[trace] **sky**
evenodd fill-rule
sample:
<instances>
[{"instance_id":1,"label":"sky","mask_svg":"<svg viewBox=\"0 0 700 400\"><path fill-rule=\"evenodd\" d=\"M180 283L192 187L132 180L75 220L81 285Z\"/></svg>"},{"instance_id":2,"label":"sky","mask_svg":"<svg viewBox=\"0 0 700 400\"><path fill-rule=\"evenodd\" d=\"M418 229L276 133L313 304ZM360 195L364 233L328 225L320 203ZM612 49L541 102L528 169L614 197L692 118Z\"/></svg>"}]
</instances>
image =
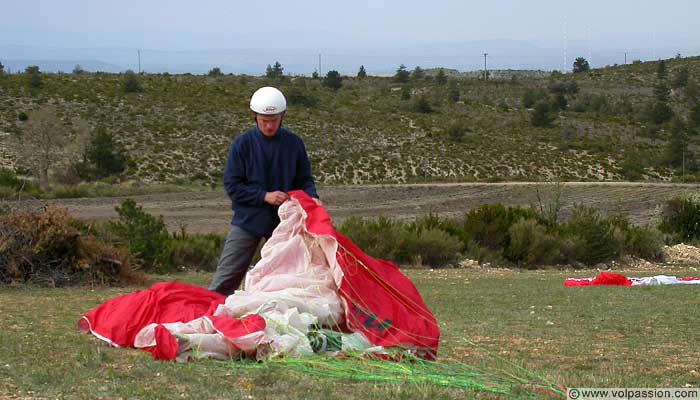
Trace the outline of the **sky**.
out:
<instances>
[{"instance_id":1,"label":"sky","mask_svg":"<svg viewBox=\"0 0 700 400\"><path fill-rule=\"evenodd\" d=\"M273 49L295 55L313 55L319 52L370 56L394 50L418 54L436 44L502 40L516 40L560 52L622 52L637 53L639 58L650 58L664 51L693 52L700 46L700 29L693 29L700 11L700 2L688 0L653 1L649 0L524 1L390 0L297 1L175 0L165 1L123 0L117 1L89 0L35 0L28 2L13 0L0 0L0 52L4 46L50 47L67 49L115 47L136 48L173 52L233 49ZM47 58L42 53L34 58Z\"/></svg>"}]
</instances>

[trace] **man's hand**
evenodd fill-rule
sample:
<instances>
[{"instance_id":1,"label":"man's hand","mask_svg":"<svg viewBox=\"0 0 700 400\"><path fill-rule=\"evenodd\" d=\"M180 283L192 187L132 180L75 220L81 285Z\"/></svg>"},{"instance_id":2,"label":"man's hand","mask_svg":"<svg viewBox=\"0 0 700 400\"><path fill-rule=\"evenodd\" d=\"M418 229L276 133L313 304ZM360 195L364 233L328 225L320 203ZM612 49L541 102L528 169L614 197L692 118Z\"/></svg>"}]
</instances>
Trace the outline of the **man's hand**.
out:
<instances>
[{"instance_id":1,"label":"man's hand","mask_svg":"<svg viewBox=\"0 0 700 400\"><path fill-rule=\"evenodd\" d=\"M278 206L280 205L290 197L285 193L280 191L276 191L274 192L267 192L264 197L264 201L269 204L271 205Z\"/></svg>"}]
</instances>

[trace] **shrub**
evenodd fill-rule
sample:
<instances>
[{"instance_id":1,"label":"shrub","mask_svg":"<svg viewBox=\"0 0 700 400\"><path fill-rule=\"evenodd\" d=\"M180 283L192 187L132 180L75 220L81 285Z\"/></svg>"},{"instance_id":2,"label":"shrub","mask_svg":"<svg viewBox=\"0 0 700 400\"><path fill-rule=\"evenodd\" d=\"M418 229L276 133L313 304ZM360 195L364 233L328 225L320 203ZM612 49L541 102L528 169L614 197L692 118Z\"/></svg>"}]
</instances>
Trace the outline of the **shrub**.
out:
<instances>
[{"instance_id":1,"label":"shrub","mask_svg":"<svg viewBox=\"0 0 700 400\"><path fill-rule=\"evenodd\" d=\"M524 93L522 100L522 104L524 108L531 108L539 101L545 99L547 95L544 91L540 90L536 90L528 88Z\"/></svg>"},{"instance_id":2,"label":"shrub","mask_svg":"<svg viewBox=\"0 0 700 400\"><path fill-rule=\"evenodd\" d=\"M127 70L124 75L123 82L123 89L125 93L134 93L143 92L143 88L140 84L139 79L135 72L132 70Z\"/></svg>"},{"instance_id":3,"label":"shrub","mask_svg":"<svg viewBox=\"0 0 700 400\"><path fill-rule=\"evenodd\" d=\"M630 226L627 232L625 242L625 253L634 255L642 258L646 260L661 260L663 256L663 250L664 242L662 233L658 229L651 227L642 227Z\"/></svg>"},{"instance_id":4,"label":"shrub","mask_svg":"<svg viewBox=\"0 0 700 400\"><path fill-rule=\"evenodd\" d=\"M667 201L663 208L659 225L659 229L663 232L670 235L673 242L693 241L700 238L700 195L696 194L686 195L687 196L676 197Z\"/></svg>"},{"instance_id":5,"label":"shrub","mask_svg":"<svg viewBox=\"0 0 700 400\"><path fill-rule=\"evenodd\" d=\"M98 241L95 237L85 234L86 229L63 209L50 207L41 212L24 211L11 213L0 218L0 284L30 283L53 287L80 284L118 284L143 282L143 276L137 272L126 249L114 247Z\"/></svg>"},{"instance_id":6,"label":"shrub","mask_svg":"<svg viewBox=\"0 0 700 400\"><path fill-rule=\"evenodd\" d=\"M403 231L401 243L403 247L403 251L399 252L399 257L396 261L401 262L418 261L433 266L441 266L455 261L461 249L462 244L459 238L450 235L445 231L434 228L429 229L423 229L417 232L408 230Z\"/></svg>"},{"instance_id":7,"label":"shrub","mask_svg":"<svg viewBox=\"0 0 700 400\"><path fill-rule=\"evenodd\" d=\"M416 100L413 106L413 111L420 113L424 113L426 114L431 113L434 111L430 103L427 98L423 95L420 95Z\"/></svg>"},{"instance_id":8,"label":"shrub","mask_svg":"<svg viewBox=\"0 0 700 400\"><path fill-rule=\"evenodd\" d=\"M118 222L108 222L107 227L108 231L125 243L130 252L139 258L143 263L143 269L149 272L167 272L167 268L164 263L169 236L161 215L157 218L148 214L131 199L126 199L121 205L115 208L120 217Z\"/></svg>"},{"instance_id":9,"label":"shrub","mask_svg":"<svg viewBox=\"0 0 700 400\"><path fill-rule=\"evenodd\" d=\"M375 220L371 220L357 217L351 217L345 220L338 230L339 232L348 237L360 248L367 254L374 257L390 260L405 259L411 258L402 258L398 254L401 249L401 243L400 224L382 216Z\"/></svg>"},{"instance_id":10,"label":"shrub","mask_svg":"<svg viewBox=\"0 0 700 400\"><path fill-rule=\"evenodd\" d=\"M336 91L342 87L342 78L337 70L329 70L322 81L322 85Z\"/></svg>"},{"instance_id":11,"label":"shrub","mask_svg":"<svg viewBox=\"0 0 700 400\"><path fill-rule=\"evenodd\" d=\"M465 245L469 242L473 242L481 246L494 250L502 250L508 247L509 241L509 230L512 225L519 220L523 219L536 218L533 211L520 208L506 207L501 204L487 204L471 211L464 216L462 227L462 240Z\"/></svg>"},{"instance_id":12,"label":"shrub","mask_svg":"<svg viewBox=\"0 0 700 400\"><path fill-rule=\"evenodd\" d=\"M290 105L296 105L308 107L314 107L318 103L318 99L312 96L305 93L299 88L293 86L287 93L286 98Z\"/></svg>"},{"instance_id":13,"label":"shrub","mask_svg":"<svg viewBox=\"0 0 700 400\"><path fill-rule=\"evenodd\" d=\"M20 188L22 184L22 180L18 179L14 171L6 168L0 168L0 186L8 187L16 189Z\"/></svg>"},{"instance_id":14,"label":"shrub","mask_svg":"<svg viewBox=\"0 0 700 400\"><path fill-rule=\"evenodd\" d=\"M18 120L23 122L28 120L28 116L26 112L22 111L23 112L19 112L18 116Z\"/></svg>"},{"instance_id":15,"label":"shrub","mask_svg":"<svg viewBox=\"0 0 700 400\"><path fill-rule=\"evenodd\" d=\"M168 242L165 259L165 263L172 269L180 267L193 268L208 271L215 271L218 264L218 260L225 238L221 235L214 234L198 235L187 235L183 233L181 236L173 236Z\"/></svg>"},{"instance_id":16,"label":"shrub","mask_svg":"<svg viewBox=\"0 0 700 400\"><path fill-rule=\"evenodd\" d=\"M574 245L568 248L568 254L565 255L572 261L576 261L581 262L587 265L591 265L616 259L620 255L623 244L619 242L620 239L614 236L614 227L610 220L603 217L597 209L580 205L576 205L573 210L570 219L560 227L563 236L567 237Z\"/></svg>"},{"instance_id":17,"label":"shrub","mask_svg":"<svg viewBox=\"0 0 700 400\"><path fill-rule=\"evenodd\" d=\"M550 125L554 121L554 117L550 112L550 106L545 100L541 100L535 105L534 110L531 116L531 122L533 126L540 127L546 127Z\"/></svg>"},{"instance_id":18,"label":"shrub","mask_svg":"<svg viewBox=\"0 0 700 400\"><path fill-rule=\"evenodd\" d=\"M523 264L532 269L538 265L547 264L553 264L560 261L560 251L558 238L547 233L546 228L538 223L536 219L521 219L513 224L509 229L508 234L510 238L510 242L504 254L506 259L519 265Z\"/></svg>"}]
</instances>

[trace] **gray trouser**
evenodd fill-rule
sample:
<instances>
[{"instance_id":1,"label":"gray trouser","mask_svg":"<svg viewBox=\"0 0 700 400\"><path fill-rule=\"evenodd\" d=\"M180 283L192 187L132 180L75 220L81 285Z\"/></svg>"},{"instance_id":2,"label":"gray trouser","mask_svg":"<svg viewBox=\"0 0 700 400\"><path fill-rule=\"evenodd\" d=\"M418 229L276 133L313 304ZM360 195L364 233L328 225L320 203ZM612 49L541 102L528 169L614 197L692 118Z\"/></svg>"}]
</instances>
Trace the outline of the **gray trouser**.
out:
<instances>
[{"instance_id":1,"label":"gray trouser","mask_svg":"<svg viewBox=\"0 0 700 400\"><path fill-rule=\"evenodd\" d=\"M215 274L208 290L214 291L227 296L233 293L240 285L244 278L254 256L261 239L252 235L238 226L232 225L224 245Z\"/></svg>"}]
</instances>

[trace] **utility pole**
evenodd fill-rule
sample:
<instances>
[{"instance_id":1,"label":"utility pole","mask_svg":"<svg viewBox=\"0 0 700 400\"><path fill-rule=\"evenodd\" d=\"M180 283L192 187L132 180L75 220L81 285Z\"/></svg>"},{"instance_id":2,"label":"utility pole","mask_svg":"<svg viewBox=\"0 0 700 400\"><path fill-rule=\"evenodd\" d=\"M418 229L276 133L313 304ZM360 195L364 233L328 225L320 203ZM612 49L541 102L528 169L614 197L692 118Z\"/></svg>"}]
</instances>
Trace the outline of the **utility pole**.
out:
<instances>
[{"instance_id":1,"label":"utility pole","mask_svg":"<svg viewBox=\"0 0 700 400\"><path fill-rule=\"evenodd\" d=\"M627 52L624 52L624 65L627 65Z\"/></svg>"},{"instance_id":2,"label":"utility pole","mask_svg":"<svg viewBox=\"0 0 700 400\"><path fill-rule=\"evenodd\" d=\"M141 52L139 48L138 50L138 72L140 75L141 71Z\"/></svg>"},{"instance_id":3,"label":"utility pole","mask_svg":"<svg viewBox=\"0 0 700 400\"><path fill-rule=\"evenodd\" d=\"M487 59L488 53L483 53L484 61L484 80L486 81L488 78L487 63Z\"/></svg>"},{"instance_id":4,"label":"utility pole","mask_svg":"<svg viewBox=\"0 0 700 400\"><path fill-rule=\"evenodd\" d=\"M323 76L322 75L321 64L321 53L319 53L318 58L318 65L319 77Z\"/></svg>"}]
</instances>

